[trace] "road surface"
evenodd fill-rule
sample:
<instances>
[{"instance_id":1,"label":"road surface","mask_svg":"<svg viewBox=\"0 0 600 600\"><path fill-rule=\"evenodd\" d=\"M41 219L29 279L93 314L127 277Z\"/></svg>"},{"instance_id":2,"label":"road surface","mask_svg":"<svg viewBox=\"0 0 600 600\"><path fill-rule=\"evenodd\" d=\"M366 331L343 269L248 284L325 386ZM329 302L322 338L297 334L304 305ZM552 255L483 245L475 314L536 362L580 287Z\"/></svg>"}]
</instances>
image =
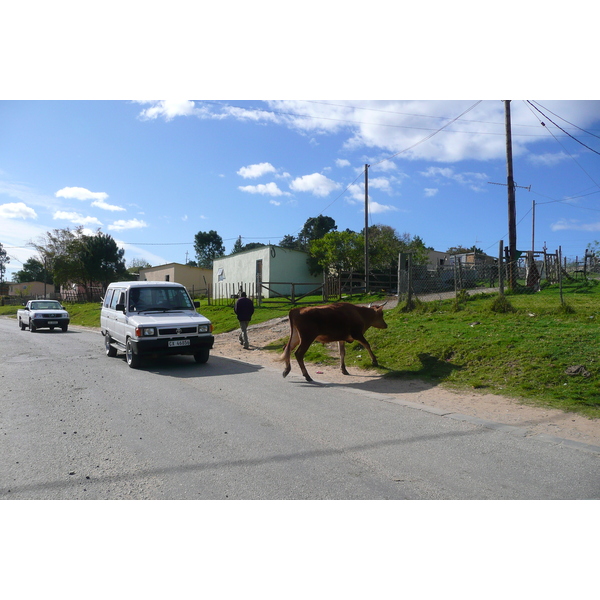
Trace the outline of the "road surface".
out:
<instances>
[{"instance_id":1,"label":"road surface","mask_svg":"<svg viewBox=\"0 0 600 600\"><path fill-rule=\"evenodd\" d=\"M121 356L109 358L104 354L103 339L99 332L70 326L69 331L20 331L14 319L0 318L0 499L534 499L600 499L600 448L568 445L532 437L516 428L445 416L393 402L386 396L334 384L308 383L296 374L283 379L280 371L213 355L205 366L196 364L192 357L176 356L157 361L147 360L139 370L130 369Z\"/></svg>"}]
</instances>

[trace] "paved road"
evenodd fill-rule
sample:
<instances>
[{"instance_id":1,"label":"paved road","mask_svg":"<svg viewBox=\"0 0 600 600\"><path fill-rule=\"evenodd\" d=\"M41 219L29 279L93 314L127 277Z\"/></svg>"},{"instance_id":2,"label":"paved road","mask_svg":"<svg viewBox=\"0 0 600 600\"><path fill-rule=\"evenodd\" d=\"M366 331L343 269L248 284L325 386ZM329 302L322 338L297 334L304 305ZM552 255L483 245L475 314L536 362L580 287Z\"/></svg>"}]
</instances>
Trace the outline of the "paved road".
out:
<instances>
[{"instance_id":1,"label":"paved road","mask_svg":"<svg viewBox=\"0 0 600 600\"><path fill-rule=\"evenodd\" d=\"M214 356L204 365L197 365L191 357L173 357L160 361L147 361L141 370L131 370L122 358L106 358L100 333L73 327L66 333L20 331L14 319L0 319L0 499L581 499L600 498L600 448L580 448L524 436L518 430L449 418L389 401L388 397L335 385L310 384L294 375L283 381L280 372Z\"/></svg>"}]
</instances>

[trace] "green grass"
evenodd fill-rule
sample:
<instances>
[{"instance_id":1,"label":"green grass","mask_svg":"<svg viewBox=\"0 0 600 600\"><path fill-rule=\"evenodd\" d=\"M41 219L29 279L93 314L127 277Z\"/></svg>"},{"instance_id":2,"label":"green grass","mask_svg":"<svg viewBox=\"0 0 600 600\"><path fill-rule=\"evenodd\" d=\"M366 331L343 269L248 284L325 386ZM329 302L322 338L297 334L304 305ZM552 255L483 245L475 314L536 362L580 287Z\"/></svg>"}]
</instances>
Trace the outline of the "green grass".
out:
<instances>
[{"instance_id":1,"label":"green grass","mask_svg":"<svg viewBox=\"0 0 600 600\"><path fill-rule=\"evenodd\" d=\"M563 287L566 308L560 303L558 286L549 286L535 294L506 294L504 307L499 306L497 294L480 294L459 299L416 304L415 309L406 312L403 305L385 312L388 330L369 329L367 336L381 365L380 372L387 378L418 379L457 390L474 390L511 396L532 404L575 412L593 418L600 418L600 287L597 283L573 282ZM199 311L213 322L215 334L235 330L239 324L231 306L210 306L202 299ZM73 324L98 327L100 308L98 304L68 304ZM289 304L280 303L256 307L252 322L257 323L289 314ZM347 344L346 360L347 366L371 368L369 357L360 344ZM331 355L321 344L312 344L305 361L326 364L338 364L337 348ZM566 368L582 364L591 376L565 374ZM0 307L0 314L16 314L17 307ZM353 296L352 302L363 302L380 298ZM280 353L285 339L267 348Z\"/></svg>"}]
</instances>

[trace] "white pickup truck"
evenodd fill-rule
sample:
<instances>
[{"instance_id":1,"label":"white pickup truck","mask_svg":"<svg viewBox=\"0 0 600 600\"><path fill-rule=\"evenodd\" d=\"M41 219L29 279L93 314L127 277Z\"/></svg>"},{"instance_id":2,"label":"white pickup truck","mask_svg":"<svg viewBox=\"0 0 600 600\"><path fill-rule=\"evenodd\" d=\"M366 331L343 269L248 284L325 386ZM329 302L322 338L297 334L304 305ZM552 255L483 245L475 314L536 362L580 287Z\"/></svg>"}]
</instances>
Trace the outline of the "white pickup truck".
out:
<instances>
[{"instance_id":1,"label":"white pickup truck","mask_svg":"<svg viewBox=\"0 0 600 600\"><path fill-rule=\"evenodd\" d=\"M42 299L43 300L31 300L26 303L23 308L18 310L17 315L18 323L22 331L28 327L32 333L41 328L48 328L53 331L56 328L61 328L63 332L67 331L70 320L69 314L58 301Z\"/></svg>"}]
</instances>

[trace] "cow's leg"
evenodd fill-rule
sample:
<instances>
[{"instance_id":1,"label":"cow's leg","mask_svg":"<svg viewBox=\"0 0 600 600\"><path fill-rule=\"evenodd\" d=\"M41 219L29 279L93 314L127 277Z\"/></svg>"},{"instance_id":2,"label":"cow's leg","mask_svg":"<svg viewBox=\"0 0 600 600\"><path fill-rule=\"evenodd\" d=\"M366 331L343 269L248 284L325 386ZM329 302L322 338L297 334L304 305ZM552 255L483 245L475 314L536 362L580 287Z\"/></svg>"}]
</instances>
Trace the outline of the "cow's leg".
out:
<instances>
[{"instance_id":1,"label":"cow's leg","mask_svg":"<svg viewBox=\"0 0 600 600\"><path fill-rule=\"evenodd\" d=\"M282 356L282 360L284 360L285 364L284 370L282 374L284 378L288 375L291 369L290 355L294 348L299 344L300 340L297 332L294 328L290 333L290 338L284 349Z\"/></svg>"},{"instance_id":2,"label":"cow's leg","mask_svg":"<svg viewBox=\"0 0 600 600\"><path fill-rule=\"evenodd\" d=\"M343 341L339 341L338 343L339 347L341 366L341 372L345 375L349 375L345 365L345 342Z\"/></svg>"},{"instance_id":3,"label":"cow's leg","mask_svg":"<svg viewBox=\"0 0 600 600\"><path fill-rule=\"evenodd\" d=\"M295 354L296 359L300 367L301 371L305 378L309 382L313 381L306 369L303 358L305 354L312 343L312 339L309 343L302 342L299 347Z\"/></svg>"},{"instance_id":4,"label":"cow's leg","mask_svg":"<svg viewBox=\"0 0 600 600\"><path fill-rule=\"evenodd\" d=\"M359 342L367 351L371 357L372 363L375 366L379 366L376 358L371 348L369 342L363 337L365 336L355 336L355 340Z\"/></svg>"}]
</instances>

